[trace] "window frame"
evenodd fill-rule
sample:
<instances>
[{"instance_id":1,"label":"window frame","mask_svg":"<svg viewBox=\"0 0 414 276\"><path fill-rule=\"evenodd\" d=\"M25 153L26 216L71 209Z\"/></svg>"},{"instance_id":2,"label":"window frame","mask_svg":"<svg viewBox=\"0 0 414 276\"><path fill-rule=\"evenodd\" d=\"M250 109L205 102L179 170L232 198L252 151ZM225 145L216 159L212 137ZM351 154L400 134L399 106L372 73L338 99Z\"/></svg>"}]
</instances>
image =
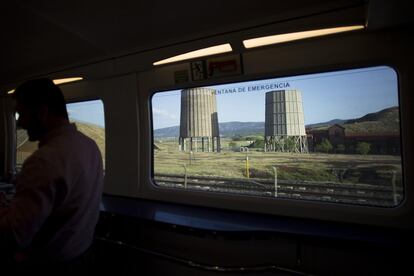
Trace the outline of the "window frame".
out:
<instances>
[{"instance_id":1,"label":"window frame","mask_svg":"<svg viewBox=\"0 0 414 276\"><path fill-rule=\"evenodd\" d=\"M93 101L101 101L102 105L103 117L105 127L104 128L105 149L104 155L101 151L102 159L103 157L104 172L104 174L107 167L106 165L107 161L106 154L107 144L106 140L107 136L106 129L106 122L105 117L106 119L105 104L104 99L100 97L84 97L80 98L72 98L68 100L66 100L66 106L69 104L86 102Z\"/></svg>"},{"instance_id":2,"label":"window frame","mask_svg":"<svg viewBox=\"0 0 414 276\"><path fill-rule=\"evenodd\" d=\"M401 136L400 135L403 180L404 184L404 197L399 206L392 208L386 208L299 201L257 199L245 196L229 195L218 195L213 196L209 193L168 190L157 188L153 185L151 178L152 152L152 136L150 126L151 111L150 107L151 95L155 92L181 89L193 86L209 86L213 84L212 80L193 81L183 84L174 82L173 72L189 68L188 62L155 68L138 74L138 91L140 100L137 107L139 111L141 135L147 138L140 142L140 158L145 158L140 164L140 176L137 184L139 198L196 206L235 211L314 220L323 220L338 223L362 224L380 227L391 227L397 229L414 229L414 186L408 184L414 180L414 172L411 168L414 161L411 141L414 140L414 134L411 127L412 110L411 105L414 74L406 57L411 56L412 43L403 42L410 34L408 29L394 29L371 31L306 40L254 49L242 52L243 75L219 78L221 83L308 74L375 66L389 66L397 72L399 93Z\"/></svg>"},{"instance_id":3,"label":"window frame","mask_svg":"<svg viewBox=\"0 0 414 276\"><path fill-rule=\"evenodd\" d=\"M102 104L104 115L104 124L105 122L105 105L103 99L98 97L86 97L86 98L65 100L66 107L69 104L77 103L100 100ZM17 144L17 136L18 135L14 134L15 140L15 149L13 150L14 154L14 167L17 173L20 171L22 165L23 165L24 161L20 164L17 164L17 149L18 151ZM17 123L15 123L13 132L16 133L17 131ZM104 156L103 154L103 160L106 164L106 156ZM106 155L106 142L105 144L105 155ZM106 130L105 132L105 142L106 140ZM13 115L17 114L13 111Z\"/></svg>"},{"instance_id":4,"label":"window frame","mask_svg":"<svg viewBox=\"0 0 414 276\"><path fill-rule=\"evenodd\" d=\"M148 106L151 147L150 156L151 163L150 170L150 183L155 189L168 190L173 190L178 192L182 191L183 193L192 192L199 194L226 195L240 197L250 197L269 200L294 201L305 201L311 203L319 203L323 205L329 206L333 204L341 206L356 206L364 208L369 208L394 209L398 208L405 202L406 196L406 184L404 170L404 158L403 131L401 116L401 100L400 79L400 75L397 67L391 64L381 63L371 63L370 65L358 66L353 66L339 67L335 69L325 70L305 70L306 73L297 73L292 75L266 74L252 78L243 75L235 78L235 81L223 79L212 80L208 80L199 85L198 82L188 83L185 85L174 85L162 87L161 89L151 89L148 101ZM152 103L154 95L166 92L171 92L177 90L224 85L229 84L236 84L245 82L260 81L266 81L272 79L279 79L317 74L332 73L343 71L374 68L375 67L386 67L392 70L396 74L397 98L398 102L399 132L399 140L401 151L400 155L401 161L401 177L402 195L397 205L391 206L381 206L362 204L340 203L318 200L297 199L277 198L272 197L256 196L226 192L216 192L192 189L187 190L182 188L169 187L165 187L157 184L154 178L154 141L155 143L153 109Z\"/></svg>"}]
</instances>

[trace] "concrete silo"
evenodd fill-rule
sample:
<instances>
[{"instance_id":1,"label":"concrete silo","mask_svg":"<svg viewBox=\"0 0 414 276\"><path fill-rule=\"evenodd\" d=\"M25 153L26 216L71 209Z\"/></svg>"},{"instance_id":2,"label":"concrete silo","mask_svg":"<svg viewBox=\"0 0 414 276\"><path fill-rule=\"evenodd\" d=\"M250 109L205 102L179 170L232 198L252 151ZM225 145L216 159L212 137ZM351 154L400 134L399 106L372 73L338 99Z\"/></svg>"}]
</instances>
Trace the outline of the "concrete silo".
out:
<instances>
[{"instance_id":1,"label":"concrete silo","mask_svg":"<svg viewBox=\"0 0 414 276\"><path fill-rule=\"evenodd\" d=\"M179 140L180 150L185 151L204 151L202 152L220 151L220 143L218 119L215 90L206 88L193 88L189 89L185 89L181 91L181 103L180 126L180 135Z\"/></svg>"},{"instance_id":2,"label":"concrete silo","mask_svg":"<svg viewBox=\"0 0 414 276\"><path fill-rule=\"evenodd\" d=\"M301 92L297 90L281 90L277 91L271 91L266 93L265 120L265 151L273 151L290 152L307 153L308 151L305 127Z\"/></svg>"}]
</instances>

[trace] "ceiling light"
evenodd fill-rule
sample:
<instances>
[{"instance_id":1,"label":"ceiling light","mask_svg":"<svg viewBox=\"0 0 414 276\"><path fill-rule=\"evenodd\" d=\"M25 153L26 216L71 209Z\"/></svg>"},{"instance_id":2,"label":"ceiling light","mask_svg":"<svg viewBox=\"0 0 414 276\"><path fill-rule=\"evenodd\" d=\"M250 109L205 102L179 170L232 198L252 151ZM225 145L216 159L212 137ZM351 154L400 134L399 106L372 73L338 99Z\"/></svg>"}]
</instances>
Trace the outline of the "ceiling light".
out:
<instances>
[{"instance_id":1,"label":"ceiling light","mask_svg":"<svg viewBox=\"0 0 414 276\"><path fill-rule=\"evenodd\" d=\"M201 49L183 54L179 55L173 57L158 61L153 63L154 66L158 65L175 62L194 58L206 56L223 53L229 52L233 51L230 44L221 44L223 45L219 45Z\"/></svg>"},{"instance_id":2,"label":"ceiling light","mask_svg":"<svg viewBox=\"0 0 414 276\"><path fill-rule=\"evenodd\" d=\"M52 81L57 85L65 83L77 81L82 80L84 79L81 77L74 77L72 78L55 79ZM7 94L13 94L15 91L15 89L14 89L7 91Z\"/></svg>"},{"instance_id":3,"label":"ceiling light","mask_svg":"<svg viewBox=\"0 0 414 276\"><path fill-rule=\"evenodd\" d=\"M55 79L53 80L54 84L58 85L61 84L71 82L78 81L84 79L81 77L75 77L71 78L67 78L59 79Z\"/></svg>"},{"instance_id":4,"label":"ceiling light","mask_svg":"<svg viewBox=\"0 0 414 276\"><path fill-rule=\"evenodd\" d=\"M330 34L350 31L355 30L362 29L365 27L362 25L357 25L353 26L349 26L322 29L307 31L298 32L283 34L268 36L245 40L243 42L245 48L251 48L280 43L297 40L313 37L328 35Z\"/></svg>"}]
</instances>

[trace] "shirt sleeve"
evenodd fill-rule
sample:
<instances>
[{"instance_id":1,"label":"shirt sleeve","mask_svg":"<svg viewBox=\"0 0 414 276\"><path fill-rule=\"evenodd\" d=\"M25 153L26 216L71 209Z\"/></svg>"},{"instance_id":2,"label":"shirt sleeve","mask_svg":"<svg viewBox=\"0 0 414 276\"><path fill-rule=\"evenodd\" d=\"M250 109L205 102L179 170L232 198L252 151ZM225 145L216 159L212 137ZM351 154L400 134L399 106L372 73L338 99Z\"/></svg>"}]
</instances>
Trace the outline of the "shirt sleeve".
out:
<instances>
[{"instance_id":1,"label":"shirt sleeve","mask_svg":"<svg viewBox=\"0 0 414 276\"><path fill-rule=\"evenodd\" d=\"M53 184L51 168L48 168L47 161L31 155L24 164L16 182L16 193L8 208L2 212L0 219L0 229L4 235L11 234L5 232L9 232L13 235L18 246L22 248L28 246L45 221L52 212L55 195Z\"/></svg>"}]
</instances>

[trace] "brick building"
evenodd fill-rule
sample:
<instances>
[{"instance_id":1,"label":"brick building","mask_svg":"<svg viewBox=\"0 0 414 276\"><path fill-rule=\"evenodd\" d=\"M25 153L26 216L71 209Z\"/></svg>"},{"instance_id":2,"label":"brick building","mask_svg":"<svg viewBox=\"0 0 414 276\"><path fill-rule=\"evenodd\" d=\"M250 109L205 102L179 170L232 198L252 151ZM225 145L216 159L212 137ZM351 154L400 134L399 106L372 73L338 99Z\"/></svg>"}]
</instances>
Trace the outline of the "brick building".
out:
<instances>
[{"instance_id":1,"label":"brick building","mask_svg":"<svg viewBox=\"0 0 414 276\"><path fill-rule=\"evenodd\" d=\"M315 151L316 146L321 143L324 139L328 140L332 145L334 149L337 149L338 145L343 145L346 153L354 153L356 147L359 142L370 143L370 154L390 154L397 155L401 153L400 138L399 133L347 133L344 127L335 123L334 125L325 128L313 129L306 129L309 151Z\"/></svg>"}]
</instances>

